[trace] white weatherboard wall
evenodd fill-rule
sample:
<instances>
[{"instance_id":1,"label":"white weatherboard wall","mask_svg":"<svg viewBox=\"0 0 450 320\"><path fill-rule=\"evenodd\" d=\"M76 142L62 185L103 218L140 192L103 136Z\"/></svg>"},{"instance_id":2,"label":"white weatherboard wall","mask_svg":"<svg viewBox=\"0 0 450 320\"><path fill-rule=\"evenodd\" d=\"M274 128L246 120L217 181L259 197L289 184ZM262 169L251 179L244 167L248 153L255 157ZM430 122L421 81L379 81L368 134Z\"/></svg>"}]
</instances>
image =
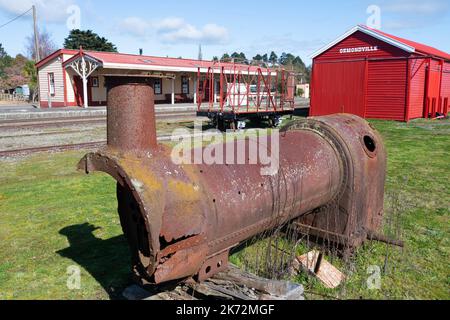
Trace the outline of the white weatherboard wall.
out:
<instances>
[{"instance_id":1,"label":"white weatherboard wall","mask_svg":"<svg viewBox=\"0 0 450 320\"><path fill-rule=\"evenodd\" d=\"M65 73L66 81L67 98L67 102L68 104L76 102L75 101L74 87L73 80L73 76L76 72L70 72L72 71L71 67L67 68ZM72 55L64 54L63 56L63 60L66 61L72 57L74 56Z\"/></svg>"},{"instance_id":2,"label":"white weatherboard wall","mask_svg":"<svg viewBox=\"0 0 450 320\"><path fill-rule=\"evenodd\" d=\"M296 88L298 92L298 89L303 89L303 93L304 92L302 97L308 99L310 98L310 85L308 84L298 84Z\"/></svg>"},{"instance_id":3,"label":"white weatherboard wall","mask_svg":"<svg viewBox=\"0 0 450 320\"><path fill-rule=\"evenodd\" d=\"M97 70L91 74L90 78L95 77L99 78L98 79L98 87L88 87L88 90L91 90L91 93L92 101L99 102L106 104L107 96L107 92L105 84L105 77L101 75L101 73Z\"/></svg>"},{"instance_id":4,"label":"white weatherboard wall","mask_svg":"<svg viewBox=\"0 0 450 320\"><path fill-rule=\"evenodd\" d=\"M48 101L49 87L49 78L48 73L54 73L55 89L55 95L50 98L52 102L64 103L64 78L61 58L55 58L49 62L39 70L39 74L38 75L39 79L40 97L42 101Z\"/></svg>"}]
</instances>

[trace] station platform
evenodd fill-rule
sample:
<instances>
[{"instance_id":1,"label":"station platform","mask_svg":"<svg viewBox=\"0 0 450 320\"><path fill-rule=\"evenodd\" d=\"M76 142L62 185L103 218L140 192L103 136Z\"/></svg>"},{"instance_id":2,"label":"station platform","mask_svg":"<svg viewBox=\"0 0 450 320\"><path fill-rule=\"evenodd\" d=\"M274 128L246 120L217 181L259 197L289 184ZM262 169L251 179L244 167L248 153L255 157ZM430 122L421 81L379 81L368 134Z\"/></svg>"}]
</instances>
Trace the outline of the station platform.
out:
<instances>
[{"instance_id":1,"label":"station platform","mask_svg":"<svg viewBox=\"0 0 450 320\"><path fill-rule=\"evenodd\" d=\"M0 121L11 120L43 119L60 118L89 117L101 117L106 116L106 107L91 107L87 108L75 107L45 108L36 108L31 105L23 105L19 106L0 106ZM160 105L155 105L155 110L157 114L168 113L190 112L195 113L197 110L197 106L193 104L179 104L175 105L167 104L162 104Z\"/></svg>"}]
</instances>

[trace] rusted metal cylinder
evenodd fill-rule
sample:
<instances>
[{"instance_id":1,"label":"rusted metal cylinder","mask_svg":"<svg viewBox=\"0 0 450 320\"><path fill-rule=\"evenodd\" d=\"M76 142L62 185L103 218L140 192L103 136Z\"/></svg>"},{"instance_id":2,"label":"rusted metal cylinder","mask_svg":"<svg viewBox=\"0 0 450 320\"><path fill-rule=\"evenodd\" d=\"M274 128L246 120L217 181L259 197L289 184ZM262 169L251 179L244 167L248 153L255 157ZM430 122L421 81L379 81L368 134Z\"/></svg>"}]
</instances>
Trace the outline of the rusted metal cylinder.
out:
<instances>
[{"instance_id":1,"label":"rusted metal cylinder","mask_svg":"<svg viewBox=\"0 0 450 320\"><path fill-rule=\"evenodd\" d=\"M147 151L157 147L156 128L154 105L154 92L152 87L150 78L138 77L134 78L128 77L106 77L107 95L107 142L109 147L126 152L130 152Z\"/></svg>"},{"instance_id":2,"label":"rusted metal cylinder","mask_svg":"<svg viewBox=\"0 0 450 320\"><path fill-rule=\"evenodd\" d=\"M106 149L86 155L79 164L79 168L89 172L97 170L107 172L117 180L118 209L123 230L128 240L132 255L133 269L139 278L151 283L158 283L195 276L199 282L226 268L229 250L252 236L295 219L299 226L309 227L319 236L336 236L334 241L353 246L361 244L367 237L367 233L378 228L383 210L383 196L386 160L386 156L381 138L364 120L356 116L343 114L298 121L284 128L278 138L267 143L245 143L245 157L255 153L255 149L279 147L276 170L270 175L261 174L268 165L259 160L254 164L239 164L235 153L228 164L176 164L173 160L173 149L160 145L143 157L133 153L122 153L121 144L108 145ZM231 150L239 150L238 140L219 145L224 153L224 159ZM114 101L123 97L109 90L108 102L116 106L121 104ZM201 154L209 151L207 147L192 150L192 155ZM131 107L126 110L141 110ZM146 91L133 91L142 94ZM136 98L129 101L142 101ZM135 119L136 115L126 119ZM131 84L137 87L142 84Z\"/></svg>"}]
</instances>

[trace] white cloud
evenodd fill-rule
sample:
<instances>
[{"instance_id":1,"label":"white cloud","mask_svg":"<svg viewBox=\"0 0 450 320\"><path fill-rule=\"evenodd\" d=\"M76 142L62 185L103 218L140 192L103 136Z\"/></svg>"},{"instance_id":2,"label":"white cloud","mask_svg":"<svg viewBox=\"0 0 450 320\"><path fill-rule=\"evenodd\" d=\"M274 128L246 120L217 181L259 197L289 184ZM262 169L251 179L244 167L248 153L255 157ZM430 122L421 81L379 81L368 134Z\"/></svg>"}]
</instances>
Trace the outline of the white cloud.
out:
<instances>
[{"instance_id":1,"label":"white cloud","mask_svg":"<svg viewBox=\"0 0 450 320\"><path fill-rule=\"evenodd\" d=\"M418 21L396 20L388 20L382 25L387 29L392 30L396 30L411 29L420 27L424 25L425 24Z\"/></svg>"},{"instance_id":2,"label":"white cloud","mask_svg":"<svg viewBox=\"0 0 450 320\"><path fill-rule=\"evenodd\" d=\"M127 17L120 22L119 27L121 31L134 35L141 37L146 36L146 35L152 27L150 23L143 19L138 17Z\"/></svg>"},{"instance_id":3,"label":"white cloud","mask_svg":"<svg viewBox=\"0 0 450 320\"><path fill-rule=\"evenodd\" d=\"M422 0L391 0L389 1L385 1L381 7L382 11L383 28L390 30L414 29L426 27L435 24L444 17L446 12L448 12L450 8L448 0L430 0L426 1Z\"/></svg>"},{"instance_id":4,"label":"white cloud","mask_svg":"<svg viewBox=\"0 0 450 320\"><path fill-rule=\"evenodd\" d=\"M12 14L20 14L26 11L31 8L33 4L36 6L37 14L39 20L47 22L65 22L69 16L67 10L70 6L74 4L73 0L7 0L0 0L0 8Z\"/></svg>"},{"instance_id":5,"label":"white cloud","mask_svg":"<svg viewBox=\"0 0 450 320\"><path fill-rule=\"evenodd\" d=\"M168 31L182 28L186 23L185 23L184 19L175 17L169 17L155 23L155 27L160 31Z\"/></svg>"},{"instance_id":6,"label":"white cloud","mask_svg":"<svg viewBox=\"0 0 450 320\"><path fill-rule=\"evenodd\" d=\"M204 39L208 42L209 41L216 42L214 41L220 42L222 43L227 41L229 37L228 30L224 27L214 24L206 24L203 28L203 35Z\"/></svg>"},{"instance_id":7,"label":"white cloud","mask_svg":"<svg viewBox=\"0 0 450 320\"><path fill-rule=\"evenodd\" d=\"M177 29L173 31L165 32L161 34L161 39L165 42L169 43L188 42L218 43L225 43L228 39L228 32L226 28L219 26L215 24L208 24L199 29L194 26L190 24L185 24Z\"/></svg>"},{"instance_id":8,"label":"white cloud","mask_svg":"<svg viewBox=\"0 0 450 320\"><path fill-rule=\"evenodd\" d=\"M199 43L197 42L213 44L225 43L229 37L228 31L225 27L214 24L207 24L200 28L186 22L184 19L176 17L169 17L159 20L151 21L136 17L129 17L122 20L119 24L120 31L125 32L131 35L143 38L155 37L164 43Z\"/></svg>"},{"instance_id":9,"label":"white cloud","mask_svg":"<svg viewBox=\"0 0 450 320\"><path fill-rule=\"evenodd\" d=\"M444 11L448 10L449 6L447 1L437 0L430 0L426 1L420 0L398 0L394 1L390 1L387 5L383 7L383 10L394 13L405 14L425 14L427 15L441 13Z\"/></svg>"}]
</instances>

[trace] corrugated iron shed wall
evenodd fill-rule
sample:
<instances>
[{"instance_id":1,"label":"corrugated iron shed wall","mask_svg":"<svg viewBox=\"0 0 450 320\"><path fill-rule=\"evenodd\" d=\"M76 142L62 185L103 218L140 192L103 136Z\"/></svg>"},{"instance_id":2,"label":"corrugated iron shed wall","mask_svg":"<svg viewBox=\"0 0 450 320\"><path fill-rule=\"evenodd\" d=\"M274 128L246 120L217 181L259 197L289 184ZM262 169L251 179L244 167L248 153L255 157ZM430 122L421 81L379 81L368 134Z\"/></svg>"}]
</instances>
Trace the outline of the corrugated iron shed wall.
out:
<instances>
[{"instance_id":1,"label":"corrugated iron shed wall","mask_svg":"<svg viewBox=\"0 0 450 320\"><path fill-rule=\"evenodd\" d=\"M430 114L432 118L436 112L439 112L439 107L441 76L441 66L439 61L430 58L429 68L429 72L427 82L427 108L426 106L427 111L425 115Z\"/></svg>"},{"instance_id":2,"label":"corrugated iron shed wall","mask_svg":"<svg viewBox=\"0 0 450 320\"><path fill-rule=\"evenodd\" d=\"M351 61L353 62L339 63L324 63L316 64L313 70L313 78L316 83L320 83L313 92L314 95L313 100L316 105L320 106L320 108L312 108L310 114L313 116L324 114L343 113L352 113L364 117L364 110L360 105L364 105L365 97L364 93L365 83L366 65L365 61ZM346 92L352 92L352 95L346 94Z\"/></svg>"},{"instance_id":3,"label":"corrugated iron shed wall","mask_svg":"<svg viewBox=\"0 0 450 320\"><path fill-rule=\"evenodd\" d=\"M443 99L444 113L448 114L450 107L450 63L445 63L444 66L443 74L442 87L442 95Z\"/></svg>"},{"instance_id":4,"label":"corrugated iron shed wall","mask_svg":"<svg viewBox=\"0 0 450 320\"><path fill-rule=\"evenodd\" d=\"M324 115L336 112L342 112L342 104L348 105L346 112L350 112L370 118L376 118L403 121L408 121L415 118L423 117L426 112L424 108L427 98L430 98L430 108L434 107L434 111L440 112L444 111L445 98L449 95L450 87L450 72L441 72L440 61L432 58L425 58L417 54L411 54L359 31L357 31L331 48L314 58L311 91L311 115ZM363 62L368 64L363 77L355 71L355 65ZM361 47L370 48L359 52L348 52L344 49ZM445 63L446 68L450 70L450 63ZM356 75L351 81L351 74Z\"/></svg>"},{"instance_id":5,"label":"corrugated iron shed wall","mask_svg":"<svg viewBox=\"0 0 450 320\"><path fill-rule=\"evenodd\" d=\"M427 59L423 58L424 59L410 59L410 80L409 103L409 119L421 118L424 114L425 84L426 79Z\"/></svg>"},{"instance_id":6,"label":"corrugated iron shed wall","mask_svg":"<svg viewBox=\"0 0 450 320\"><path fill-rule=\"evenodd\" d=\"M405 52L400 49L368 35L359 31L358 31L337 44L336 45L315 58L315 62L330 61L335 61L353 59L363 59L369 56L372 58L401 57L405 57ZM340 49L356 48L360 47L377 47L377 51L351 52L346 52L342 53Z\"/></svg>"},{"instance_id":7,"label":"corrugated iron shed wall","mask_svg":"<svg viewBox=\"0 0 450 320\"><path fill-rule=\"evenodd\" d=\"M365 114L367 118L372 118L396 120L403 121L405 118L405 109L407 78L407 60L391 60L369 61L368 66L367 99L366 110Z\"/></svg>"},{"instance_id":8,"label":"corrugated iron shed wall","mask_svg":"<svg viewBox=\"0 0 450 320\"><path fill-rule=\"evenodd\" d=\"M341 105L345 101L349 106L345 112L349 112L370 118L405 120L405 111L407 75L407 61L404 59L406 52L398 48L358 31L314 59L313 68L311 107L311 115L318 115L328 114L333 110L342 110ZM370 49L362 52L344 52L349 48L359 48L366 47ZM365 66L363 75L355 72L355 65ZM351 74L358 74L358 77L351 78ZM331 91L333 96L329 97ZM337 74L340 70L341 74Z\"/></svg>"}]
</instances>

